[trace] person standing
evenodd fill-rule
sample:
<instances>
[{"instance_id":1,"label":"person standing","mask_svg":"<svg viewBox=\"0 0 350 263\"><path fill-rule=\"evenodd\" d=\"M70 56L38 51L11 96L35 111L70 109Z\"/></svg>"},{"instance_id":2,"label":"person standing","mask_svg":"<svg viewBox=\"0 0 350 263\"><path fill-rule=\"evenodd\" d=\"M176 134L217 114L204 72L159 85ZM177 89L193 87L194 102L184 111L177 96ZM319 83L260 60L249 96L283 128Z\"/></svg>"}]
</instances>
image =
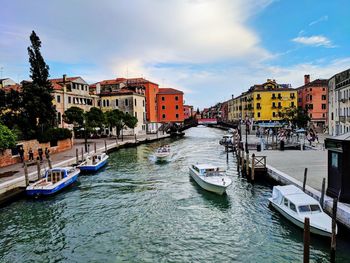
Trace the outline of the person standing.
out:
<instances>
[{"instance_id":1,"label":"person standing","mask_svg":"<svg viewBox=\"0 0 350 263\"><path fill-rule=\"evenodd\" d=\"M44 149L40 148L39 147L38 152L40 162L44 161L43 160L43 150Z\"/></svg>"},{"instance_id":2,"label":"person standing","mask_svg":"<svg viewBox=\"0 0 350 263\"><path fill-rule=\"evenodd\" d=\"M19 154L21 162L22 164L24 161L24 150L22 146L19 148Z\"/></svg>"},{"instance_id":3,"label":"person standing","mask_svg":"<svg viewBox=\"0 0 350 263\"><path fill-rule=\"evenodd\" d=\"M32 148L30 148L29 151L29 160L32 161L34 160L34 156Z\"/></svg>"}]
</instances>

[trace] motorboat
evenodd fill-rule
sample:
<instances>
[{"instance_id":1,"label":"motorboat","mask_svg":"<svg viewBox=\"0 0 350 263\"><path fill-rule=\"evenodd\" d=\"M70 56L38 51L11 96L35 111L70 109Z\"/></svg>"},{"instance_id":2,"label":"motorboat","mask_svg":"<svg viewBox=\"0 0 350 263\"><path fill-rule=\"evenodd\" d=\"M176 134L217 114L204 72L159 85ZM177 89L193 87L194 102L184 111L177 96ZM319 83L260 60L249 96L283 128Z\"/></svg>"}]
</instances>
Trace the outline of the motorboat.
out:
<instances>
[{"instance_id":1,"label":"motorboat","mask_svg":"<svg viewBox=\"0 0 350 263\"><path fill-rule=\"evenodd\" d=\"M221 195L226 192L226 188L232 184L232 180L227 176L226 177L225 171L220 171L219 167L209 164L197 164L189 166L189 170L190 176L194 179L199 186L208 191L216 193Z\"/></svg>"},{"instance_id":2,"label":"motorboat","mask_svg":"<svg viewBox=\"0 0 350 263\"><path fill-rule=\"evenodd\" d=\"M326 214L321 207L318 201L310 196L306 194L299 188L293 185L288 185L284 186L274 186L273 189L272 196L269 200L270 204L287 219L299 227L303 229L304 227L304 220L307 216L310 221L310 232L318 235L330 237L332 234L332 221L331 217Z\"/></svg>"},{"instance_id":3,"label":"motorboat","mask_svg":"<svg viewBox=\"0 0 350 263\"><path fill-rule=\"evenodd\" d=\"M159 160L163 160L170 156L171 151L170 146L171 145L166 145L162 146L158 148L157 149L155 153L155 157Z\"/></svg>"},{"instance_id":4,"label":"motorboat","mask_svg":"<svg viewBox=\"0 0 350 263\"><path fill-rule=\"evenodd\" d=\"M105 165L106 165L107 162L109 157L106 153L102 152L104 153L97 153L90 155L87 156L85 160L85 161L78 165L78 168L83 172L95 172L97 171Z\"/></svg>"},{"instance_id":5,"label":"motorboat","mask_svg":"<svg viewBox=\"0 0 350 263\"><path fill-rule=\"evenodd\" d=\"M219 142L219 144L225 146L229 146L233 145L234 137L234 135L232 134L225 134Z\"/></svg>"},{"instance_id":6,"label":"motorboat","mask_svg":"<svg viewBox=\"0 0 350 263\"><path fill-rule=\"evenodd\" d=\"M30 185L26 188L26 194L30 196L47 196L52 195L63 189L67 187L76 181L80 172L80 170L74 167L55 167L57 168L48 169L45 173L43 178L34 183Z\"/></svg>"}]
</instances>

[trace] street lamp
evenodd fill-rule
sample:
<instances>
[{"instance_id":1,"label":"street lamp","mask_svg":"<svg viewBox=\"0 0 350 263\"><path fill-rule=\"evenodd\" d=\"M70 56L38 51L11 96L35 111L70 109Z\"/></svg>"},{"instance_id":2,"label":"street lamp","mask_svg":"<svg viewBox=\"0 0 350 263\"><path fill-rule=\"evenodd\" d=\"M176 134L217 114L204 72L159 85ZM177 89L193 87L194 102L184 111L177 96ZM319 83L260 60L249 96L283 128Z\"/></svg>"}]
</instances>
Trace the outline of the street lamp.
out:
<instances>
[{"instance_id":1,"label":"street lamp","mask_svg":"<svg viewBox=\"0 0 350 263\"><path fill-rule=\"evenodd\" d=\"M85 152L88 152L87 145L87 135L86 126L86 122L85 117L83 121L84 127L84 135L85 143L84 141L85 145Z\"/></svg>"}]
</instances>

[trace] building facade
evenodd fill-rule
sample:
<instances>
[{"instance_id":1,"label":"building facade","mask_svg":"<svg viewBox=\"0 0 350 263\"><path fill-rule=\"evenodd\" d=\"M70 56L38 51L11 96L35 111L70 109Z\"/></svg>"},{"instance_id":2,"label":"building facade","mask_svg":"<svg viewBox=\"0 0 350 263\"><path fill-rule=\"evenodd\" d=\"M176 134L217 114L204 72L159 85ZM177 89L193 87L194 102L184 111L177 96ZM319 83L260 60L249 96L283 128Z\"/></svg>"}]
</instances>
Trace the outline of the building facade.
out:
<instances>
[{"instance_id":1,"label":"building facade","mask_svg":"<svg viewBox=\"0 0 350 263\"><path fill-rule=\"evenodd\" d=\"M193 107L194 106L188 105L183 105L184 111L184 118L185 120L190 118L194 116Z\"/></svg>"},{"instance_id":2,"label":"building facade","mask_svg":"<svg viewBox=\"0 0 350 263\"><path fill-rule=\"evenodd\" d=\"M172 122L179 123L184 121L184 117L183 96L183 92L175 89L169 88L160 88L157 94L156 100L158 108L158 115L157 117L160 123L167 123Z\"/></svg>"},{"instance_id":3,"label":"building facade","mask_svg":"<svg viewBox=\"0 0 350 263\"><path fill-rule=\"evenodd\" d=\"M328 105L329 109L328 116L328 121L329 125L328 130L330 135L337 136L345 133L350 132L350 69L348 69L335 75L329 79L328 84Z\"/></svg>"},{"instance_id":4,"label":"building facade","mask_svg":"<svg viewBox=\"0 0 350 263\"><path fill-rule=\"evenodd\" d=\"M87 82L80 77L71 77L67 78L64 74L62 78L48 80L52 83L53 88L53 92L52 94L54 98L53 103L55 107L57 112L57 116L58 126L64 128L72 128L72 126L64 123L62 117L65 111L69 108L73 106L79 107L85 111L89 111L93 107L97 107L98 97L95 95L91 95L89 91L89 86Z\"/></svg>"},{"instance_id":5,"label":"building facade","mask_svg":"<svg viewBox=\"0 0 350 263\"><path fill-rule=\"evenodd\" d=\"M298 107L307 111L308 116L310 117L311 123L314 127L318 127L323 130L323 128L327 126L328 100L328 80L324 79L317 79L310 82L310 75L304 75L304 85L298 88L297 87L298 93Z\"/></svg>"},{"instance_id":6,"label":"building facade","mask_svg":"<svg viewBox=\"0 0 350 263\"><path fill-rule=\"evenodd\" d=\"M138 119L137 126L133 129L126 129L122 134L129 135L141 135L146 133L146 121L145 100L145 96L141 93L137 93L131 90L125 89L121 89L114 91L105 91L100 93L100 100L101 110L104 112L116 109L118 109L123 112L132 115ZM116 130L111 130L112 134L116 134Z\"/></svg>"}]
</instances>

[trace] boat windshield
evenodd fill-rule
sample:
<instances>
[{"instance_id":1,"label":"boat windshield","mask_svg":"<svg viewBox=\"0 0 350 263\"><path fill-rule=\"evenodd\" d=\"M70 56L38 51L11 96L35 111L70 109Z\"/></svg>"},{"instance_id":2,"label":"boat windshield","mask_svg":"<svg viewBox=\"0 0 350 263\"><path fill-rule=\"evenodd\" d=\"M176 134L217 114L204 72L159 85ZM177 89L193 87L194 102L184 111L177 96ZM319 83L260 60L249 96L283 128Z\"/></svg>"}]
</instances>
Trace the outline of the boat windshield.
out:
<instances>
[{"instance_id":1,"label":"boat windshield","mask_svg":"<svg viewBox=\"0 0 350 263\"><path fill-rule=\"evenodd\" d=\"M299 212L303 213L304 212L310 212L310 206L308 205L303 205L298 207Z\"/></svg>"},{"instance_id":2,"label":"boat windshield","mask_svg":"<svg viewBox=\"0 0 350 263\"><path fill-rule=\"evenodd\" d=\"M312 205L310 205L311 211L314 212L321 212L320 206L316 204Z\"/></svg>"},{"instance_id":3,"label":"boat windshield","mask_svg":"<svg viewBox=\"0 0 350 263\"><path fill-rule=\"evenodd\" d=\"M303 205L298 207L299 212L303 213L304 212L310 212L314 213L321 212L321 209L319 205L317 204L313 204L309 205Z\"/></svg>"}]
</instances>

